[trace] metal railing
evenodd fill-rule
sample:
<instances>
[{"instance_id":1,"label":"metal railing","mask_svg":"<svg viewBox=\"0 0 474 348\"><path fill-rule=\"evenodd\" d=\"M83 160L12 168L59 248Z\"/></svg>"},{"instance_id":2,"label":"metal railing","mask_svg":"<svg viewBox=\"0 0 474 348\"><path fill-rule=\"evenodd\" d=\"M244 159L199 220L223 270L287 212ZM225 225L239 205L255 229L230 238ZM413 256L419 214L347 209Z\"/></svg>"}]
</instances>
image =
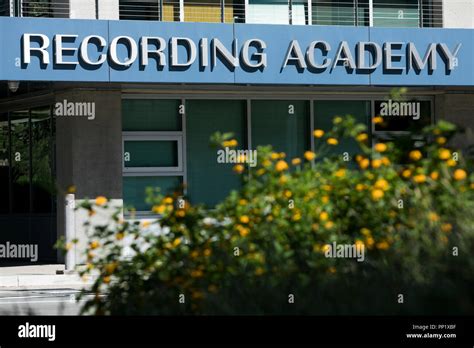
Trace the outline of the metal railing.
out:
<instances>
[{"instance_id":1,"label":"metal railing","mask_svg":"<svg viewBox=\"0 0 474 348\"><path fill-rule=\"evenodd\" d=\"M378 27L442 27L442 17L443 13L442 0L119 0L119 18L129 20L174 21L220 23L249 23L272 24L317 25L373 26ZM0 15L11 15L29 17L69 17L70 9L69 0L0 0Z\"/></svg>"}]
</instances>

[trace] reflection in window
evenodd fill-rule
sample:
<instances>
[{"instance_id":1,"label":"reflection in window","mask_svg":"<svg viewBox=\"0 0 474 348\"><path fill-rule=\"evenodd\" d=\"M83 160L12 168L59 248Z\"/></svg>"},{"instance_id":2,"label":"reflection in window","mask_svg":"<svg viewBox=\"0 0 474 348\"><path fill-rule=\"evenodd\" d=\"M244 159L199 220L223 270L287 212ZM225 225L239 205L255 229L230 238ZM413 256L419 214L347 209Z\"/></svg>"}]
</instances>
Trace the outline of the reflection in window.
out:
<instances>
[{"instance_id":1,"label":"reflection in window","mask_svg":"<svg viewBox=\"0 0 474 348\"><path fill-rule=\"evenodd\" d=\"M419 27L419 11L418 0L374 0L373 5L373 25L377 27Z\"/></svg>"},{"instance_id":2,"label":"reflection in window","mask_svg":"<svg viewBox=\"0 0 474 348\"><path fill-rule=\"evenodd\" d=\"M8 113L1 113L0 116L0 214L4 214L9 213L9 172L10 168L9 151Z\"/></svg>"},{"instance_id":3,"label":"reflection in window","mask_svg":"<svg viewBox=\"0 0 474 348\"><path fill-rule=\"evenodd\" d=\"M313 24L320 25L348 25L352 26L355 25L355 4L354 0L312 0L312 16Z\"/></svg>"},{"instance_id":4,"label":"reflection in window","mask_svg":"<svg viewBox=\"0 0 474 348\"><path fill-rule=\"evenodd\" d=\"M33 212L38 213L51 213L53 208L54 180L52 164L53 162L53 144L51 143L52 129L52 125L49 107L36 108L31 110L31 132L32 154L32 202Z\"/></svg>"},{"instance_id":5,"label":"reflection in window","mask_svg":"<svg viewBox=\"0 0 474 348\"><path fill-rule=\"evenodd\" d=\"M14 213L28 213L30 210L30 170L29 166L30 160L29 146L30 142L29 121L29 111L15 111L10 114L11 126L11 153L12 197L13 205L12 209Z\"/></svg>"},{"instance_id":6,"label":"reflection in window","mask_svg":"<svg viewBox=\"0 0 474 348\"><path fill-rule=\"evenodd\" d=\"M307 1L294 0L290 2L287 0L249 0L248 15L247 13L246 23L275 24L307 24L307 19L306 21L308 10Z\"/></svg>"}]
</instances>

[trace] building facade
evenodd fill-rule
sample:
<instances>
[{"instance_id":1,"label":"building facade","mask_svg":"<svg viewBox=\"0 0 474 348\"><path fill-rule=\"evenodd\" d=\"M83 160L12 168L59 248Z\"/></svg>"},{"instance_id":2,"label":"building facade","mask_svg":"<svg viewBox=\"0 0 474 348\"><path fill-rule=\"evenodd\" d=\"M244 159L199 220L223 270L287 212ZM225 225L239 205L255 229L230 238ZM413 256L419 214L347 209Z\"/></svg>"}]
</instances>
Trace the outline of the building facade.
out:
<instances>
[{"instance_id":1,"label":"building facade","mask_svg":"<svg viewBox=\"0 0 474 348\"><path fill-rule=\"evenodd\" d=\"M209 139L216 131L233 133L242 150L269 144L292 159L315 147L312 130L330 128L333 116L350 114L368 126L372 143L410 133L415 142L420 128L444 118L465 127L467 132L456 142L467 151L473 143L474 71L471 66L474 56L474 2L470 0L268 0L22 0L2 0L0 4L0 199L0 237L3 241L38 243L40 262L55 262L59 260L52 244L66 232L64 193L67 187L74 186L76 203L101 195L108 197L115 205L124 208L124 218L146 218L151 216L145 193L147 187L159 187L163 193L178 191L192 202L212 206L241 184L232 170L233 163L223 164L217 161L216 149L209 146ZM419 105L419 113L400 121L374 125L371 119L379 114L393 87L408 87L408 100ZM73 223L75 236L83 241L84 233L82 225L88 215L77 210ZM335 151L350 154L355 151L354 144L342 142Z\"/></svg>"}]
</instances>

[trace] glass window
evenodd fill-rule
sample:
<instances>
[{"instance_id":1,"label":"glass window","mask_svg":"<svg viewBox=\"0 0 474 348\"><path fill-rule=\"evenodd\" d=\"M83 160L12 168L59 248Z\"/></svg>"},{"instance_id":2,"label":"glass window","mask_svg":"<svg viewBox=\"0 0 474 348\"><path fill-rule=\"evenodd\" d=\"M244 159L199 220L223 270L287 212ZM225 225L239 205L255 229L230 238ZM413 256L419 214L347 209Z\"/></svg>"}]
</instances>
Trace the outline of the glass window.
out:
<instances>
[{"instance_id":1,"label":"glass window","mask_svg":"<svg viewBox=\"0 0 474 348\"><path fill-rule=\"evenodd\" d=\"M29 111L25 110L26 111L16 111L10 113L11 127L11 169L13 212L16 213L26 213L30 212L30 150Z\"/></svg>"},{"instance_id":2,"label":"glass window","mask_svg":"<svg viewBox=\"0 0 474 348\"><path fill-rule=\"evenodd\" d=\"M246 149L245 133L246 115L246 102L238 100L188 100L186 116L187 127L186 131L187 153L187 168L188 178L187 189L190 200L195 203L203 203L211 206L222 200L233 189L240 188L240 177L231 171L235 163L217 163L217 148L210 146L210 136L218 131L222 133L231 131L240 145L236 149Z\"/></svg>"},{"instance_id":3,"label":"glass window","mask_svg":"<svg viewBox=\"0 0 474 348\"><path fill-rule=\"evenodd\" d=\"M273 24L290 24L289 9L289 5L288 0L249 0L248 7L248 11L246 19L246 23Z\"/></svg>"},{"instance_id":4,"label":"glass window","mask_svg":"<svg viewBox=\"0 0 474 348\"><path fill-rule=\"evenodd\" d=\"M120 19L127 20L159 20L159 11L160 7L159 4L159 0L120 0L119 5L119 13Z\"/></svg>"},{"instance_id":5,"label":"glass window","mask_svg":"<svg viewBox=\"0 0 474 348\"><path fill-rule=\"evenodd\" d=\"M124 163L126 168L145 167L178 167L179 164L178 159L178 142L173 140L163 141L138 141L124 141L124 155L125 161Z\"/></svg>"},{"instance_id":6,"label":"glass window","mask_svg":"<svg viewBox=\"0 0 474 348\"><path fill-rule=\"evenodd\" d=\"M397 101L392 100L376 101L375 100L374 107L375 116L382 116L382 122L375 124L375 132L409 132L412 134L419 134L424 127L430 125L432 118L431 101L427 100L421 100L411 99L413 100Z\"/></svg>"},{"instance_id":7,"label":"glass window","mask_svg":"<svg viewBox=\"0 0 474 348\"><path fill-rule=\"evenodd\" d=\"M155 99L151 100L144 100L126 99L122 101L123 125L123 131L180 131L182 127L181 124L181 116L179 113L179 105L182 103L178 100L159 100Z\"/></svg>"},{"instance_id":8,"label":"glass window","mask_svg":"<svg viewBox=\"0 0 474 348\"><path fill-rule=\"evenodd\" d=\"M9 199L10 201L9 188L9 173L10 169L9 148L9 134L8 113L0 113L0 214L5 214L9 213L10 208Z\"/></svg>"},{"instance_id":9,"label":"glass window","mask_svg":"<svg viewBox=\"0 0 474 348\"><path fill-rule=\"evenodd\" d=\"M10 14L10 7L9 0L0 0L0 16L9 16Z\"/></svg>"},{"instance_id":10,"label":"glass window","mask_svg":"<svg viewBox=\"0 0 474 348\"><path fill-rule=\"evenodd\" d=\"M187 22L221 22L221 5L220 0L184 0L184 20Z\"/></svg>"},{"instance_id":11,"label":"glass window","mask_svg":"<svg viewBox=\"0 0 474 348\"><path fill-rule=\"evenodd\" d=\"M310 148L309 135L310 129L309 106L309 102L305 101L258 100L253 100L251 105L252 107L251 127L252 139L252 147L255 148L259 145L272 145L275 151L280 152L285 152L288 158L299 157L301 158L304 152Z\"/></svg>"},{"instance_id":12,"label":"glass window","mask_svg":"<svg viewBox=\"0 0 474 348\"><path fill-rule=\"evenodd\" d=\"M160 188L160 194L172 194L175 192L182 193L182 177L178 176L125 176L123 179L123 194L124 206L126 210L134 209L140 212L150 212L152 207L146 201L146 192L148 188Z\"/></svg>"},{"instance_id":13,"label":"glass window","mask_svg":"<svg viewBox=\"0 0 474 348\"><path fill-rule=\"evenodd\" d=\"M162 20L165 21L180 21L180 4L179 0L163 0L163 13Z\"/></svg>"},{"instance_id":14,"label":"glass window","mask_svg":"<svg viewBox=\"0 0 474 348\"><path fill-rule=\"evenodd\" d=\"M353 26L355 23L355 5L354 0L312 0L312 18L313 24L322 25L348 25Z\"/></svg>"},{"instance_id":15,"label":"glass window","mask_svg":"<svg viewBox=\"0 0 474 348\"><path fill-rule=\"evenodd\" d=\"M52 127L50 107L42 107L40 108L35 108L31 110L31 132L32 154L32 194L33 212L40 213L51 213L53 209L54 191L54 178L52 165L53 163L53 145L51 141L52 135Z\"/></svg>"},{"instance_id":16,"label":"glass window","mask_svg":"<svg viewBox=\"0 0 474 348\"><path fill-rule=\"evenodd\" d=\"M419 27L419 11L418 0L373 0L373 25L377 27Z\"/></svg>"},{"instance_id":17,"label":"glass window","mask_svg":"<svg viewBox=\"0 0 474 348\"><path fill-rule=\"evenodd\" d=\"M328 101L318 100L314 102L314 125L315 129L321 129L327 131L332 129L333 125L333 119L338 116L343 117L350 115L356 119L358 123L369 125L371 105L370 101L354 101L334 100ZM337 146L331 146L329 149L331 154L342 154L347 151L351 157L355 154L359 152L359 147L356 141L352 139L338 139L339 143ZM315 139L316 146L319 146L320 139Z\"/></svg>"}]
</instances>

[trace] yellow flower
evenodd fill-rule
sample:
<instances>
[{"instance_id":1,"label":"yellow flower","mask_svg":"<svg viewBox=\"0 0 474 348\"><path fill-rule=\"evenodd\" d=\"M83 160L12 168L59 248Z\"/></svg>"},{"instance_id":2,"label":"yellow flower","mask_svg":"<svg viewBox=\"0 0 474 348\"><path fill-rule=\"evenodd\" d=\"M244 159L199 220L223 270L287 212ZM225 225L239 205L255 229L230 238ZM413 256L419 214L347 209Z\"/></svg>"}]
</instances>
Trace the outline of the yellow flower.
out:
<instances>
[{"instance_id":1,"label":"yellow flower","mask_svg":"<svg viewBox=\"0 0 474 348\"><path fill-rule=\"evenodd\" d=\"M267 159L263 161L262 165L265 167L270 167L272 163L272 162Z\"/></svg>"},{"instance_id":2,"label":"yellow flower","mask_svg":"<svg viewBox=\"0 0 474 348\"><path fill-rule=\"evenodd\" d=\"M387 157L382 157L381 160L383 164L387 166L390 165L391 162L390 161Z\"/></svg>"},{"instance_id":3,"label":"yellow flower","mask_svg":"<svg viewBox=\"0 0 474 348\"><path fill-rule=\"evenodd\" d=\"M376 244L376 248L382 250L386 250L390 247L389 243L385 241L382 241Z\"/></svg>"},{"instance_id":4,"label":"yellow flower","mask_svg":"<svg viewBox=\"0 0 474 348\"><path fill-rule=\"evenodd\" d=\"M111 279L111 277L110 276L107 276L103 277L103 283L108 284L110 283Z\"/></svg>"},{"instance_id":5,"label":"yellow flower","mask_svg":"<svg viewBox=\"0 0 474 348\"><path fill-rule=\"evenodd\" d=\"M286 153L282 152L280 152L279 155L281 159L284 159L286 157Z\"/></svg>"},{"instance_id":6,"label":"yellow flower","mask_svg":"<svg viewBox=\"0 0 474 348\"><path fill-rule=\"evenodd\" d=\"M263 175L265 173L265 169L261 168L257 170L256 174L259 176Z\"/></svg>"},{"instance_id":7,"label":"yellow flower","mask_svg":"<svg viewBox=\"0 0 474 348\"><path fill-rule=\"evenodd\" d=\"M438 137L436 140L436 142L440 145L444 145L446 143L447 139L444 137Z\"/></svg>"},{"instance_id":8,"label":"yellow flower","mask_svg":"<svg viewBox=\"0 0 474 348\"><path fill-rule=\"evenodd\" d=\"M222 144L223 147L234 147L238 145L238 143L236 139L230 139L232 140L224 141Z\"/></svg>"},{"instance_id":9,"label":"yellow flower","mask_svg":"<svg viewBox=\"0 0 474 348\"><path fill-rule=\"evenodd\" d=\"M66 242L65 248L68 252L70 250L73 248L73 243L68 242L67 244Z\"/></svg>"},{"instance_id":10,"label":"yellow flower","mask_svg":"<svg viewBox=\"0 0 474 348\"><path fill-rule=\"evenodd\" d=\"M239 201L239 205L243 206L247 204L249 202L245 199L240 199Z\"/></svg>"},{"instance_id":11,"label":"yellow flower","mask_svg":"<svg viewBox=\"0 0 474 348\"><path fill-rule=\"evenodd\" d=\"M120 232L118 233L117 233L115 237L116 237L116 239L120 241L121 240L124 238L124 233Z\"/></svg>"},{"instance_id":12,"label":"yellow flower","mask_svg":"<svg viewBox=\"0 0 474 348\"><path fill-rule=\"evenodd\" d=\"M301 163L301 159L299 158L293 158L291 163L294 165L299 165Z\"/></svg>"},{"instance_id":13,"label":"yellow flower","mask_svg":"<svg viewBox=\"0 0 474 348\"><path fill-rule=\"evenodd\" d=\"M373 118L373 122L374 124L378 124L383 123L383 118L381 116L377 116Z\"/></svg>"},{"instance_id":14,"label":"yellow flower","mask_svg":"<svg viewBox=\"0 0 474 348\"><path fill-rule=\"evenodd\" d=\"M118 266L118 264L117 262L113 262L108 264L105 266L105 269L106 273L110 275L114 273L114 272Z\"/></svg>"},{"instance_id":15,"label":"yellow flower","mask_svg":"<svg viewBox=\"0 0 474 348\"><path fill-rule=\"evenodd\" d=\"M270 156L272 160L276 160L280 158L280 155L278 153L274 152L270 154Z\"/></svg>"},{"instance_id":16,"label":"yellow flower","mask_svg":"<svg viewBox=\"0 0 474 348\"><path fill-rule=\"evenodd\" d=\"M166 197L163 199L163 203L166 204L171 204L173 203L173 199L170 197Z\"/></svg>"},{"instance_id":17,"label":"yellow flower","mask_svg":"<svg viewBox=\"0 0 474 348\"><path fill-rule=\"evenodd\" d=\"M239 174L240 174L244 171L245 167L241 164L237 164L233 167L233 171Z\"/></svg>"},{"instance_id":18,"label":"yellow flower","mask_svg":"<svg viewBox=\"0 0 474 348\"><path fill-rule=\"evenodd\" d=\"M371 195L373 200L376 201L380 199L384 196L384 191L380 189L374 189L373 191L372 189Z\"/></svg>"},{"instance_id":19,"label":"yellow flower","mask_svg":"<svg viewBox=\"0 0 474 348\"><path fill-rule=\"evenodd\" d=\"M281 184L285 184L288 180L288 176L284 175L281 175L279 179L279 183Z\"/></svg>"},{"instance_id":20,"label":"yellow flower","mask_svg":"<svg viewBox=\"0 0 474 348\"><path fill-rule=\"evenodd\" d=\"M281 160L277 162L275 166L275 169L279 172L283 171L288 169L288 164L283 160Z\"/></svg>"},{"instance_id":21,"label":"yellow flower","mask_svg":"<svg viewBox=\"0 0 474 348\"><path fill-rule=\"evenodd\" d=\"M363 184L359 184L361 183L357 184L355 188L357 192L358 191L360 192L364 190L365 190L366 186Z\"/></svg>"},{"instance_id":22,"label":"yellow flower","mask_svg":"<svg viewBox=\"0 0 474 348\"><path fill-rule=\"evenodd\" d=\"M403 169L402 176L405 178L409 178L411 176L412 172L410 169L405 169L404 171Z\"/></svg>"},{"instance_id":23,"label":"yellow flower","mask_svg":"<svg viewBox=\"0 0 474 348\"><path fill-rule=\"evenodd\" d=\"M430 221L435 222L439 221L439 216L434 212L430 212L428 215Z\"/></svg>"},{"instance_id":24,"label":"yellow flower","mask_svg":"<svg viewBox=\"0 0 474 348\"><path fill-rule=\"evenodd\" d=\"M324 203L328 203L329 201L329 197L327 196L322 196L322 202Z\"/></svg>"},{"instance_id":25,"label":"yellow flower","mask_svg":"<svg viewBox=\"0 0 474 348\"><path fill-rule=\"evenodd\" d=\"M422 157L422 153L418 150L414 150L409 153L409 158L414 161L417 161L421 159Z\"/></svg>"},{"instance_id":26,"label":"yellow flower","mask_svg":"<svg viewBox=\"0 0 474 348\"><path fill-rule=\"evenodd\" d=\"M146 228L150 226L151 222L149 221L143 221L141 224L143 228Z\"/></svg>"},{"instance_id":27,"label":"yellow flower","mask_svg":"<svg viewBox=\"0 0 474 348\"><path fill-rule=\"evenodd\" d=\"M199 252L197 251L192 251L194 252L191 252L190 256L192 256L190 257L194 259L197 258L199 256Z\"/></svg>"},{"instance_id":28,"label":"yellow flower","mask_svg":"<svg viewBox=\"0 0 474 348\"><path fill-rule=\"evenodd\" d=\"M181 244L181 238L178 238L174 239L174 240L172 244L173 247L177 247L178 246Z\"/></svg>"},{"instance_id":29,"label":"yellow flower","mask_svg":"<svg viewBox=\"0 0 474 348\"><path fill-rule=\"evenodd\" d=\"M304 154L305 159L309 161L315 160L313 159L317 156L316 155L314 152L310 151L306 151Z\"/></svg>"},{"instance_id":30,"label":"yellow flower","mask_svg":"<svg viewBox=\"0 0 474 348\"><path fill-rule=\"evenodd\" d=\"M462 169L457 169L453 174L454 179L458 181L460 181L466 179L467 175L466 171L465 171Z\"/></svg>"},{"instance_id":31,"label":"yellow flower","mask_svg":"<svg viewBox=\"0 0 474 348\"><path fill-rule=\"evenodd\" d=\"M457 165L457 162L453 159L448 159L450 160L446 160L448 161L446 162L449 167L453 167Z\"/></svg>"},{"instance_id":32,"label":"yellow flower","mask_svg":"<svg viewBox=\"0 0 474 348\"><path fill-rule=\"evenodd\" d=\"M90 244L90 249L93 249L91 250L97 249L100 245L101 244L97 241L92 241Z\"/></svg>"},{"instance_id":33,"label":"yellow flower","mask_svg":"<svg viewBox=\"0 0 474 348\"><path fill-rule=\"evenodd\" d=\"M331 145L338 145L338 140L335 138L328 138L327 141L328 144Z\"/></svg>"},{"instance_id":34,"label":"yellow flower","mask_svg":"<svg viewBox=\"0 0 474 348\"><path fill-rule=\"evenodd\" d=\"M474 189L474 183L471 183L470 186L471 189Z\"/></svg>"},{"instance_id":35,"label":"yellow flower","mask_svg":"<svg viewBox=\"0 0 474 348\"><path fill-rule=\"evenodd\" d=\"M342 117L338 116L334 118L333 121L334 124L338 124L342 122L343 121Z\"/></svg>"},{"instance_id":36,"label":"yellow flower","mask_svg":"<svg viewBox=\"0 0 474 348\"><path fill-rule=\"evenodd\" d=\"M182 209L180 209L176 211L176 215L177 217L181 217L181 218L185 216L186 214L186 212Z\"/></svg>"},{"instance_id":37,"label":"yellow flower","mask_svg":"<svg viewBox=\"0 0 474 348\"><path fill-rule=\"evenodd\" d=\"M453 228L451 224L449 223L443 223L441 226L441 230L446 233L447 233L451 232L452 228Z\"/></svg>"},{"instance_id":38,"label":"yellow flower","mask_svg":"<svg viewBox=\"0 0 474 348\"><path fill-rule=\"evenodd\" d=\"M76 192L76 186L72 185L68 187L67 190L68 193L73 194Z\"/></svg>"},{"instance_id":39,"label":"yellow flower","mask_svg":"<svg viewBox=\"0 0 474 348\"><path fill-rule=\"evenodd\" d=\"M286 198L290 198L292 196L292 192L289 190L285 190L283 193Z\"/></svg>"},{"instance_id":40,"label":"yellow flower","mask_svg":"<svg viewBox=\"0 0 474 348\"><path fill-rule=\"evenodd\" d=\"M439 173L436 171L435 171L430 174L430 178L435 181L439 178Z\"/></svg>"},{"instance_id":41,"label":"yellow flower","mask_svg":"<svg viewBox=\"0 0 474 348\"><path fill-rule=\"evenodd\" d=\"M327 223L326 221L325 228L330 229L334 226L334 222L330 221L328 221Z\"/></svg>"},{"instance_id":42,"label":"yellow flower","mask_svg":"<svg viewBox=\"0 0 474 348\"><path fill-rule=\"evenodd\" d=\"M378 143L374 145L374 147L375 151L380 152L385 152L387 149L387 145L383 143Z\"/></svg>"},{"instance_id":43,"label":"yellow flower","mask_svg":"<svg viewBox=\"0 0 474 348\"><path fill-rule=\"evenodd\" d=\"M325 244L322 248L322 252L325 253L331 250L331 245L327 244Z\"/></svg>"},{"instance_id":44,"label":"yellow flower","mask_svg":"<svg viewBox=\"0 0 474 348\"><path fill-rule=\"evenodd\" d=\"M370 164L370 163L369 159L365 158L363 158L359 163L360 168L363 169L367 169Z\"/></svg>"},{"instance_id":45,"label":"yellow flower","mask_svg":"<svg viewBox=\"0 0 474 348\"><path fill-rule=\"evenodd\" d=\"M323 221L327 220L329 216L328 213L323 211L323 212L320 213L319 218L322 222Z\"/></svg>"},{"instance_id":46,"label":"yellow flower","mask_svg":"<svg viewBox=\"0 0 474 348\"><path fill-rule=\"evenodd\" d=\"M365 248L365 246L364 242L363 242L360 240L356 240L355 243L356 247L361 249Z\"/></svg>"},{"instance_id":47,"label":"yellow flower","mask_svg":"<svg viewBox=\"0 0 474 348\"><path fill-rule=\"evenodd\" d=\"M326 191L330 191L332 190L332 186L330 185L324 184L326 185L323 185L321 186L322 190Z\"/></svg>"},{"instance_id":48,"label":"yellow flower","mask_svg":"<svg viewBox=\"0 0 474 348\"><path fill-rule=\"evenodd\" d=\"M439 158L443 160L449 160L447 159L451 158L451 154L450 150L442 148L443 149L439 149L438 154Z\"/></svg>"},{"instance_id":49,"label":"yellow flower","mask_svg":"<svg viewBox=\"0 0 474 348\"><path fill-rule=\"evenodd\" d=\"M212 253L211 249L207 248L208 249L205 249L203 253L205 257L206 256L207 257L211 255Z\"/></svg>"},{"instance_id":50,"label":"yellow flower","mask_svg":"<svg viewBox=\"0 0 474 348\"><path fill-rule=\"evenodd\" d=\"M249 223L250 220L248 216L244 215L242 216L241 216L239 220L240 220L240 222L245 224Z\"/></svg>"},{"instance_id":51,"label":"yellow flower","mask_svg":"<svg viewBox=\"0 0 474 348\"><path fill-rule=\"evenodd\" d=\"M343 178L345 176L346 172L346 170L344 169L340 169L336 171L334 175L339 178Z\"/></svg>"},{"instance_id":52,"label":"yellow flower","mask_svg":"<svg viewBox=\"0 0 474 348\"><path fill-rule=\"evenodd\" d=\"M372 162L372 166L373 168L377 168L381 167L382 163L382 160L380 159L374 159Z\"/></svg>"},{"instance_id":53,"label":"yellow flower","mask_svg":"<svg viewBox=\"0 0 474 348\"><path fill-rule=\"evenodd\" d=\"M359 142L364 142L368 140L368 135L365 133L361 133L356 136L356 140Z\"/></svg>"},{"instance_id":54,"label":"yellow flower","mask_svg":"<svg viewBox=\"0 0 474 348\"><path fill-rule=\"evenodd\" d=\"M263 274L264 273L264 269L262 267L258 267L257 269L256 267L255 274L255 275L259 276Z\"/></svg>"},{"instance_id":55,"label":"yellow flower","mask_svg":"<svg viewBox=\"0 0 474 348\"><path fill-rule=\"evenodd\" d=\"M251 231L247 228L241 226L241 228L239 228L239 232L241 237L246 237L250 232Z\"/></svg>"},{"instance_id":56,"label":"yellow flower","mask_svg":"<svg viewBox=\"0 0 474 348\"><path fill-rule=\"evenodd\" d=\"M361 234L367 237L368 237L372 234L371 233L370 229L363 227L365 228L361 228L360 233L361 231Z\"/></svg>"},{"instance_id":57,"label":"yellow flower","mask_svg":"<svg viewBox=\"0 0 474 348\"><path fill-rule=\"evenodd\" d=\"M324 135L324 131L320 129L315 129L313 133L314 137L319 138L320 138Z\"/></svg>"},{"instance_id":58,"label":"yellow flower","mask_svg":"<svg viewBox=\"0 0 474 348\"><path fill-rule=\"evenodd\" d=\"M333 266L332 266L328 268L328 272L332 274L335 274L337 271L335 267Z\"/></svg>"},{"instance_id":59,"label":"yellow flower","mask_svg":"<svg viewBox=\"0 0 474 348\"><path fill-rule=\"evenodd\" d=\"M384 191L388 190L390 186L388 182L384 179L379 179L375 182L374 186L375 188L384 190Z\"/></svg>"},{"instance_id":60,"label":"yellow flower","mask_svg":"<svg viewBox=\"0 0 474 348\"><path fill-rule=\"evenodd\" d=\"M199 278L203 276L203 272L202 271L198 269L199 270L193 270L191 273L191 277L195 278Z\"/></svg>"},{"instance_id":61,"label":"yellow flower","mask_svg":"<svg viewBox=\"0 0 474 348\"><path fill-rule=\"evenodd\" d=\"M160 206L154 206L152 209L153 212L159 214L163 214L165 212L166 208L166 206L162 205L158 205Z\"/></svg>"},{"instance_id":62,"label":"yellow flower","mask_svg":"<svg viewBox=\"0 0 474 348\"><path fill-rule=\"evenodd\" d=\"M107 198L103 196L100 196L95 199L95 204L99 206L103 206L104 205L108 202Z\"/></svg>"},{"instance_id":63,"label":"yellow flower","mask_svg":"<svg viewBox=\"0 0 474 348\"><path fill-rule=\"evenodd\" d=\"M369 249L372 248L375 243L374 239L372 239L374 238L370 236L366 238L366 243Z\"/></svg>"},{"instance_id":64,"label":"yellow flower","mask_svg":"<svg viewBox=\"0 0 474 348\"><path fill-rule=\"evenodd\" d=\"M426 180L426 176L423 174L418 174L413 177L414 182L419 183L424 183Z\"/></svg>"},{"instance_id":65,"label":"yellow flower","mask_svg":"<svg viewBox=\"0 0 474 348\"><path fill-rule=\"evenodd\" d=\"M292 220L295 221L299 221L301 218L301 214L297 212L292 216Z\"/></svg>"}]
</instances>

